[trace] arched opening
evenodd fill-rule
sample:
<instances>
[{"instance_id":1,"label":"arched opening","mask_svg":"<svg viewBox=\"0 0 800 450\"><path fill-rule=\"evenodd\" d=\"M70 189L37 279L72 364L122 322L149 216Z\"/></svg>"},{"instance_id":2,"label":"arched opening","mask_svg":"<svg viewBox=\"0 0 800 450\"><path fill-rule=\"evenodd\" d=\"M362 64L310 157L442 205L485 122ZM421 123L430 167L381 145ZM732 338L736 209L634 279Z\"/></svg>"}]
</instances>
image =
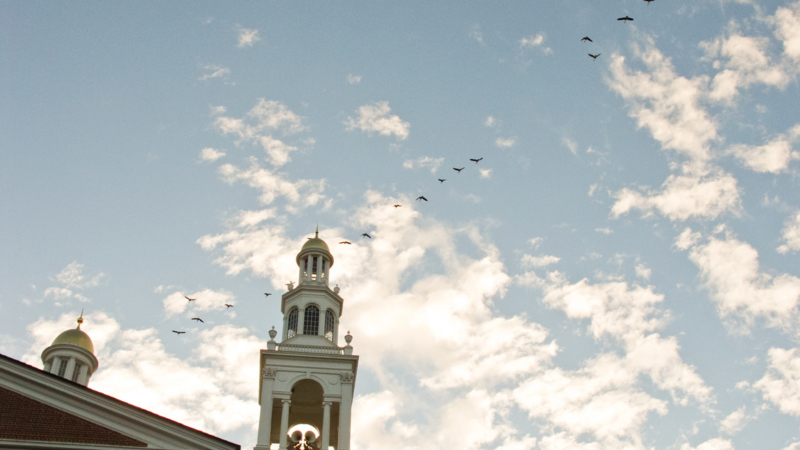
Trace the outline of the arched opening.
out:
<instances>
[{"instance_id":1,"label":"arched opening","mask_svg":"<svg viewBox=\"0 0 800 450\"><path fill-rule=\"evenodd\" d=\"M297 333L298 321L298 317L299 311L296 307L291 309L288 316L287 321L287 338L293 338Z\"/></svg>"},{"instance_id":2,"label":"arched opening","mask_svg":"<svg viewBox=\"0 0 800 450\"><path fill-rule=\"evenodd\" d=\"M319 335L319 308L314 305L308 305L304 311L304 315L303 334L308 335Z\"/></svg>"},{"instance_id":3,"label":"arched opening","mask_svg":"<svg viewBox=\"0 0 800 450\"><path fill-rule=\"evenodd\" d=\"M310 450L321 450L323 426L323 388L318 382L312 379L302 379L295 383L291 389L291 402L288 426L290 432L295 431L299 428L304 428L303 434L307 433L307 428L297 426L306 425L314 428L320 435L315 441L310 443ZM330 411L330 425L329 446L338 448L339 403L334 402ZM275 443L280 442L281 400L275 399L273 405L273 409L270 442ZM288 437L289 448L293 448L298 444Z\"/></svg>"},{"instance_id":4,"label":"arched opening","mask_svg":"<svg viewBox=\"0 0 800 450\"><path fill-rule=\"evenodd\" d=\"M333 342L334 328L334 322L335 320L333 312L329 309L326 312L325 316L324 335L329 341Z\"/></svg>"}]
</instances>

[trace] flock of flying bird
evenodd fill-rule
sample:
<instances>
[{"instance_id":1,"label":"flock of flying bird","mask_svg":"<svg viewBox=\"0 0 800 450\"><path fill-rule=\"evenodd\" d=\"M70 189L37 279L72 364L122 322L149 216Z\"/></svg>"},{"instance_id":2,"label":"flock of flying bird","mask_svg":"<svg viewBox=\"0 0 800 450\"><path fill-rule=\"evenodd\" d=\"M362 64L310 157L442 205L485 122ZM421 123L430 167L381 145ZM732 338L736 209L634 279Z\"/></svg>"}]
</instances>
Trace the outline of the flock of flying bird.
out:
<instances>
[{"instance_id":1,"label":"flock of flying bird","mask_svg":"<svg viewBox=\"0 0 800 450\"><path fill-rule=\"evenodd\" d=\"M626 15L626 16L616 19L623 22L633 21L634 19ZM581 42L594 42L589 36L584 36L581 40ZM426 197L422 195L416 198L416 201L429 201ZM372 239L370 234L365 232L359 237ZM453 166L453 170L460 174L461 171L465 169L465 167L457 168ZM602 54L593 54L589 53L588 55L594 60ZM477 163L484 159L482 158L471 158L470 161ZM195 317L190 320L193 320L201 323L205 323L200 317ZM184 331L171 330L178 335L187 333ZM352 245L351 241L343 241L338 244ZM189 302L196 301L196 298L190 298L187 296L185 297ZM230 308L235 305L225 303L226 309ZM439 183L443 183L448 180L444 179L438 178ZM394 204L393 206L395 209L403 206L399 204ZM648 5L655 0L644 0ZM264 293L266 297L273 295L270 293Z\"/></svg>"},{"instance_id":2,"label":"flock of flying bird","mask_svg":"<svg viewBox=\"0 0 800 450\"><path fill-rule=\"evenodd\" d=\"M624 22L633 21L634 19L626 15L626 16L618 18L617 20L620 21ZM587 36L586 36L581 39L581 42L593 42L593 40ZM588 56L589 56L594 60L595 60L601 55L600 53L596 54L593 54L589 53ZM655 0L642 0L644 1L649 5L650 3L654 1Z\"/></svg>"},{"instance_id":3,"label":"flock of flying bird","mask_svg":"<svg viewBox=\"0 0 800 450\"><path fill-rule=\"evenodd\" d=\"M200 323L205 323L202 319L198 317L195 317L191 319ZM177 334L178 335L187 333L184 331L172 330L172 332ZM186 300L190 302L196 301L198 299L194 298L190 298L187 296L185 296ZM234 307L234 305L225 303L226 309L233 307ZM269 296L273 294L271 293L264 293L264 295L268 297Z\"/></svg>"}]
</instances>

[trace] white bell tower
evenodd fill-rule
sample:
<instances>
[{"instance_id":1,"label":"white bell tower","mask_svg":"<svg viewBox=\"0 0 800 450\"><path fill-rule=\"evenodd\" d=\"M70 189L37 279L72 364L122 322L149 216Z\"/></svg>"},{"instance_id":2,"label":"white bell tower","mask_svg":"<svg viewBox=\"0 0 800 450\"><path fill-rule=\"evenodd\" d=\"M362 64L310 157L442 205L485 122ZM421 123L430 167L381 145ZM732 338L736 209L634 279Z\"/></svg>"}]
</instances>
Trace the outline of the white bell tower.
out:
<instances>
[{"instance_id":1,"label":"white bell tower","mask_svg":"<svg viewBox=\"0 0 800 450\"><path fill-rule=\"evenodd\" d=\"M351 411L358 356L353 355L349 331L345 338L345 347L338 347L339 318L343 309L343 299L338 295L339 287L332 289L328 286L334 260L326 243L318 237L318 229L316 235L304 244L296 259L299 269L298 285L290 284L281 301L281 310L284 316L281 343L276 342L277 331L272 328L266 350L261 350L261 377L259 397L261 408L256 450L266 450L277 443L281 450L287 450L295 445L294 441L301 439L303 447L310 447L314 450L349 450ZM312 430L297 433L297 429Z\"/></svg>"}]
</instances>

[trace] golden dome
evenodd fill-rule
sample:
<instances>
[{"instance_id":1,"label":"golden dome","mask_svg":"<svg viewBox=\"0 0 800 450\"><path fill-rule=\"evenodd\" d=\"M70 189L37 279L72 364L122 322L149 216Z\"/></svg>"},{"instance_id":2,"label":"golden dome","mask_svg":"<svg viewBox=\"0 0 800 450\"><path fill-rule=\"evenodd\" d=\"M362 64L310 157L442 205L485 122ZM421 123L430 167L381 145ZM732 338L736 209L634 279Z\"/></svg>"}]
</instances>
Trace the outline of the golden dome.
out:
<instances>
[{"instance_id":1,"label":"golden dome","mask_svg":"<svg viewBox=\"0 0 800 450\"><path fill-rule=\"evenodd\" d=\"M318 237L318 230L314 238L309 239L303 246L301 250L305 250L311 248L321 248L329 252L331 252L327 244L323 240Z\"/></svg>"},{"instance_id":2,"label":"golden dome","mask_svg":"<svg viewBox=\"0 0 800 450\"><path fill-rule=\"evenodd\" d=\"M93 342L87 334L80 329L80 324L84 321L81 317L78 321L79 325L76 329L70 329L63 332L57 336L51 345L64 344L70 344L79 346L94 354Z\"/></svg>"}]
</instances>

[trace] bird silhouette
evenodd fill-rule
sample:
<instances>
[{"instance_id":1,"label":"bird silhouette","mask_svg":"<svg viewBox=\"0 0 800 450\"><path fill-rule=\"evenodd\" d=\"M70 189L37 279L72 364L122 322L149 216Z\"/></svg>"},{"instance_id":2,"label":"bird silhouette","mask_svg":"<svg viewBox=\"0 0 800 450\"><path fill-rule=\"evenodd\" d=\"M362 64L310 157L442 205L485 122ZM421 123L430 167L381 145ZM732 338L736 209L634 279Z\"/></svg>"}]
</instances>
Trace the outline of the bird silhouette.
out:
<instances>
[{"instance_id":1,"label":"bird silhouette","mask_svg":"<svg viewBox=\"0 0 800 450\"><path fill-rule=\"evenodd\" d=\"M203 323L205 322L201 319L197 317L195 318L190 319L193 320Z\"/></svg>"},{"instance_id":2,"label":"bird silhouette","mask_svg":"<svg viewBox=\"0 0 800 450\"><path fill-rule=\"evenodd\" d=\"M371 240L371 236L367 233L364 233L360 236L370 238Z\"/></svg>"},{"instance_id":3,"label":"bird silhouette","mask_svg":"<svg viewBox=\"0 0 800 450\"><path fill-rule=\"evenodd\" d=\"M343 242L339 242L339 244L344 244L351 245L352 243L348 241L341 241Z\"/></svg>"},{"instance_id":4,"label":"bird silhouette","mask_svg":"<svg viewBox=\"0 0 800 450\"><path fill-rule=\"evenodd\" d=\"M226 309L235 306L230 304L225 304L226 308Z\"/></svg>"},{"instance_id":5,"label":"bird silhouette","mask_svg":"<svg viewBox=\"0 0 800 450\"><path fill-rule=\"evenodd\" d=\"M271 293L265 293L263 294L267 297L273 294Z\"/></svg>"},{"instance_id":6,"label":"bird silhouette","mask_svg":"<svg viewBox=\"0 0 800 450\"><path fill-rule=\"evenodd\" d=\"M627 16L616 19L619 21L627 22L628 21L633 21L634 19L628 16Z\"/></svg>"},{"instance_id":7,"label":"bird silhouette","mask_svg":"<svg viewBox=\"0 0 800 450\"><path fill-rule=\"evenodd\" d=\"M470 161L472 161L476 163L476 164L484 158L482 156L481 158L475 159L470 159Z\"/></svg>"},{"instance_id":8,"label":"bird silhouette","mask_svg":"<svg viewBox=\"0 0 800 450\"><path fill-rule=\"evenodd\" d=\"M418 197L416 200L419 201L419 200L423 200L427 202L428 200L423 196Z\"/></svg>"},{"instance_id":9,"label":"bird silhouette","mask_svg":"<svg viewBox=\"0 0 800 450\"><path fill-rule=\"evenodd\" d=\"M442 183L447 180L445 179L439 179L437 180L441 182L439 183Z\"/></svg>"},{"instance_id":10,"label":"bird silhouette","mask_svg":"<svg viewBox=\"0 0 800 450\"><path fill-rule=\"evenodd\" d=\"M588 41L589 42L593 42L593 40L587 36L586 36L581 39L582 42ZM651 1L653 0L649 0Z\"/></svg>"},{"instance_id":11,"label":"bird silhouette","mask_svg":"<svg viewBox=\"0 0 800 450\"><path fill-rule=\"evenodd\" d=\"M395 204L394 206L393 204L394 208L397 208L403 206L399 204Z\"/></svg>"},{"instance_id":12,"label":"bird silhouette","mask_svg":"<svg viewBox=\"0 0 800 450\"><path fill-rule=\"evenodd\" d=\"M643 1L647 2L647 3L649 7L649 4L653 1L655 0L645 0Z\"/></svg>"},{"instance_id":13,"label":"bird silhouette","mask_svg":"<svg viewBox=\"0 0 800 450\"><path fill-rule=\"evenodd\" d=\"M185 297L186 299L191 302L191 301L195 301L197 299L190 298L186 296Z\"/></svg>"},{"instance_id":14,"label":"bird silhouette","mask_svg":"<svg viewBox=\"0 0 800 450\"><path fill-rule=\"evenodd\" d=\"M178 335L187 333L184 331L180 331L172 330L172 332L178 334Z\"/></svg>"},{"instance_id":15,"label":"bird silhouette","mask_svg":"<svg viewBox=\"0 0 800 450\"><path fill-rule=\"evenodd\" d=\"M460 173L460 171L464 170L464 167L460 168L453 168L453 170L458 171L456 172Z\"/></svg>"},{"instance_id":16,"label":"bird silhouette","mask_svg":"<svg viewBox=\"0 0 800 450\"><path fill-rule=\"evenodd\" d=\"M597 60L595 59L601 55L602 54L595 54L597 55L589 54L588 55L594 59L592 60Z\"/></svg>"}]
</instances>

